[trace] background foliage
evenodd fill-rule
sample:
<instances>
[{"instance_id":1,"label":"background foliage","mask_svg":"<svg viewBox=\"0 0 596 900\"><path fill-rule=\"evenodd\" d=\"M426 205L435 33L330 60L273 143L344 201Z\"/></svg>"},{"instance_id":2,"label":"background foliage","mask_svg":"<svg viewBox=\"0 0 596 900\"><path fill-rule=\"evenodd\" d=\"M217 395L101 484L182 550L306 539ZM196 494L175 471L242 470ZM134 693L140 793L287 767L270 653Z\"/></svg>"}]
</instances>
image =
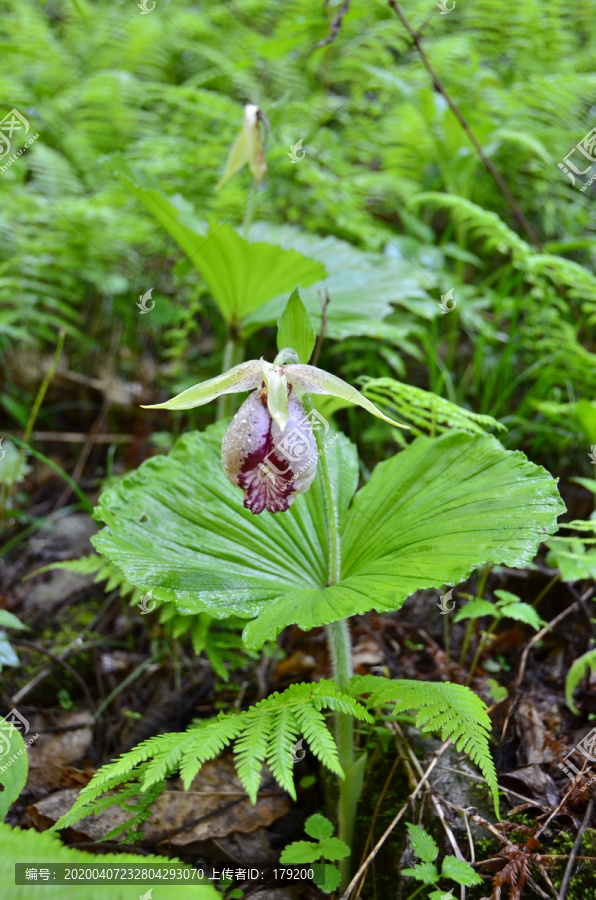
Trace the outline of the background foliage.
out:
<instances>
[{"instance_id":1,"label":"background foliage","mask_svg":"<svg viewBox=\"0 0 596 900\"><path fill-rule=\"evenodd\" d=\"M129 351L118 355L117 368L129 377L138 373L144 349L154 345L170 385L173 372L182 387L218 369L223 322L209 313L213 303L207 286L154 219L114 174L123 162L201 223L210 217L239 227L244 215L250 178L246 170L214 193L245 102L256 102L269 118L268 172L256 219L350 242L355 271L365 264L354 248L380 254L346 300L342 315L359 320L329 333L349 340L328 350L343 375L354 377L352 352L366 353L376 376L397 376L508 424L510 446L526 445L552 463L556 456L568 465L575 444L596 441L594 421L577 412L578 399L592 398L596 380L592 323L595 309L593 188L582 195L555 165L594 124L595 42L590 1L471 0L444 17L428 2L410 2L406 12L415 27L422 27L427 54L541 240L544 253L528 245L504 199L409 44L395 15L384 4L352 6L335 43L311 52L326 33L337 6L295 1L281 5L245 0L226 5L160 1L152 14L142 16L134 3L57 0L41 5L8 0L0 26L7 51L0 56L5 101L23 112L41 137L0 179L0 326L4 350L53 342L57 327L68 328L70 357L101 369L104 347L116 330ZM334 259L345 268L346 246L311 240L312 255L325 246L331 275ZM15 419L25 415L19 385L12 386L2 402ZM133 303L151 285L157 302L151 316L140 317ZM455 288L456 310L443 318L437 304L439 294ZM301 138L306 158L292 165L287 152ZM299 240L277 227L277 240ZM330 311L343 302L338 284Z\"/></svg>"}]
</instances>

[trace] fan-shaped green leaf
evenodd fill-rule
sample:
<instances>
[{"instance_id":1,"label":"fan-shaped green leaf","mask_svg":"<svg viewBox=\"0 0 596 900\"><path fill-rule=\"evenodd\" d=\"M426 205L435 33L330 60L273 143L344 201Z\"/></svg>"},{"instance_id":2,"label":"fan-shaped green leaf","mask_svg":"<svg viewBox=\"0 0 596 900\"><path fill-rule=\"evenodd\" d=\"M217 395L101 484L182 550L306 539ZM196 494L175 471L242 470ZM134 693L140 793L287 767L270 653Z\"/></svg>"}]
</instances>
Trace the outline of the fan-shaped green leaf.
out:
<instances>
[{"instance_id":1,"label":"fan-shaped green leaf","mask_svg":"<svg viewBox=\"0 0 596 900\"><path fill-rule=\"evenodd\" d=\"M255 517L243 507L242 492L227 481L221 466L221 443L225 422L198 433L186 434L167 457L155 456L100 497L96 513L108 526L93 538L99 551L118 567L132 584L151 593L156 602L173 602L181 613L209 612L215 619L236 615L246 618L255 615L266 602L301 587L317 587L327 582L328 548L323 499L318 478L306 495L299 496L289 512L279 515L263 514ZM340 521L344 521L346 508L356 486L357 464L354 449L344 435L336 435L329 448L330 465L340 508Z\"/></svg>"},{"instance_id":2,"label":"fan-shaped green leaf","mask_svg":"<svg viewBox=\"0 0 596 900\"><path fill-rule=\"evenodd\" d=\"M186 434L167 457L154 457L101 496L96 513L108 526L93 538L96 547L124 573L128 581L145 591L151 589L157 602L173 602L180 613L207 612L217 618L235 615L245 618L261 614L244 629L247 646L257 647L293 622L305 630L369 610L396 610L417 589L460 583L477 566L490 559L513 566L527 564L546 533L556 530L556 515L564 510L553 479L545 470L530 463L522 453L505 451L495 438L452 432L437 438L419 437L411 446L379 465L346 511L355 486L357 460L349 443L341 434L328 441L332 482L339 507L342 536L342 576L339 584L328 587L328 548L324 504L318 477L307 495L299 496L289 512L275 516L265 513L256 517L242 507L242 493L228 482L221 469L220 446L223 423L199 433Z\"/></svg>"},{"instance_id":3,"label":"fan-shaped green leaf","mask_svg":"<svg viewBox=\"0 0 596 900\"><path fill-rule=\"evenodd\" d=\"M299 284L307 286L325 277L325 267L321 262L307 257L293 249L284 249L275 243L251 242L242 237L228 224L211 223L207 231L196 221L188 205L183 201L176 205L159 191L141 186L134 176L119 163L119 173L122 180L171 235L201 273L227 322L238 322L280 293L288 294Z\"/></svg>"},{"instance_id":4,"label":"fan-shaped green leaf","mask_svg":"<svg viewBox=\"0 0 596 900\"><path fill-rule=\"evenodd\" d=\"M428 296L427 289L435 284L436 276L430 266L414 265L402 256L394 258L378 253L367 253L335 237L313 235L291 226L281 226L259 223L251 230L256 239L274 242L287 249L291 248L324 264L328 273L326 279L309 287L302 281L301 298L316 329L321 325L321 298L326 290L332 298L326 313L328 335L339 340L355 335L366 335L397 343L424 321L437 317L440 313L436 303ZM280 294L247 318L247 330L252 331L276 321L283 311L288 296Z\"/></svg>"},{"instance_id":5,"label":"fan-shaped green leaf","mask_svg":"<svg viewBox=\"0 0 596 900\"><path fill-rule=\"evenodd\" d=\"M295 623L305 630L374 608L380 611L398 609L414 590L462 582L474 568L489 560L515 566L527 565L547 532L557 530L556 516L565 510L553 479L544 469L529 462L522 453L505 451L495 438L452 432L435 439L421 437L399 454L377 466L369 482L354 496L342 538L342 575L339 583L324 589L299 588L266 605L256 620L245 627L245 642L253 648L274 637L288 624Z\"/></svg>"}]
</instances>

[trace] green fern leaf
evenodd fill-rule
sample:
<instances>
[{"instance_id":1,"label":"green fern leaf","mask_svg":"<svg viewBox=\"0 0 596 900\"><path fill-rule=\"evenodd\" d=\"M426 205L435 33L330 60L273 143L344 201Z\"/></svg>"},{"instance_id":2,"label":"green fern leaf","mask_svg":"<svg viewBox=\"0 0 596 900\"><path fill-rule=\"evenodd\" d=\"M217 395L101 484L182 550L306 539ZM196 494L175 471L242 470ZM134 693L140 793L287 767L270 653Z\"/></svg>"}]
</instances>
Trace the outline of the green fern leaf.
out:
<instances>
[{"instance_id":1,"label":"green fern leaf","mask_svg":"<svg viewBox=\"0 0 596 900\"><path fill-rule=\"evenodd\" d=\"M275 713L276 719L272 737L269 743L266 760L269 767L276 780L291 796L295 797L293 777L293 761L292 752L300 730L299 724L291 708L284 708Z\"/></svg>"},{"instance_id":2,"label":"green fern leaf","mask_svg":"<svg viewBox=\"0 0 596 900\"><path fill-rule=\"evenodd\" d=\"M373 721L366 708L349 695L341 692L332 681L323 681L315 684L294 684L282 693L275 693L243 712L222 713L216 718L195 723L184 733L170 733L146 740L133 750L99 770L91 781L81 792L72 809L53 826L54 831L68 827L86 816L106 808L112 803L129 802L135 795L150 791L178 769L187 790L203 763L219 755L225 747L234 741L235 762L240 779L252 802L256 802L263 766L266 760L279 784L294 797L292 748L300 732L307 739L311 750L331 771L343 777L334 740L328 728L323 710L333 710L369 722ZM104 795L120 786L121 790L109 798Z\"/></svg>"},{"instance_id":3,"label":"green fern leaf","mask_svg":"<svg viewBox=\"0 0 596 900\"><path fill-rule=\"evenodd\" d=\"M507 431L506 427L491 416L474 413L445 399L432 392L388 378L371 378L365 377L360 379L363 384L363 393L390 416L409 425L414 435L424 434L433 435L443 433L452 428L479 434L486 433L488 429L502 430Z\"/></svg>"},{"instance_id":4,"label":"green fern leaf","mask_svg":"<svg viewBox=\"0 0 596 900\"><path fill-rule=\"evenodd\" d=\"M260 780L262 765L267 754L268 738L272 731L275 720L274 712L262 707L263 700L254 708L250 711L251 715L247 717L247 723L242 735L236 742L235 751L238 774L246 790L253 802L255 802Z\"/></svg>"},{"instance_id":5,"label":"green fern leaf","mask_svg":"<svg viewBox=\"0 0 596 900\"><path fill-rule=\"evenodd\" d=\"M488 742L491 724L485 705L469 688L451 683L392 680L370 675L363 676L357 675L351 679L349 689L352 696L368 694L367 708L382 707L394 703L394 714L408 710L417 710L416 725L422 733L439 732L443 741L450 738L458 750L463 750L480 768L490 788L497 813L499 809L497 777Z\"/></svg>"}]
</instances>

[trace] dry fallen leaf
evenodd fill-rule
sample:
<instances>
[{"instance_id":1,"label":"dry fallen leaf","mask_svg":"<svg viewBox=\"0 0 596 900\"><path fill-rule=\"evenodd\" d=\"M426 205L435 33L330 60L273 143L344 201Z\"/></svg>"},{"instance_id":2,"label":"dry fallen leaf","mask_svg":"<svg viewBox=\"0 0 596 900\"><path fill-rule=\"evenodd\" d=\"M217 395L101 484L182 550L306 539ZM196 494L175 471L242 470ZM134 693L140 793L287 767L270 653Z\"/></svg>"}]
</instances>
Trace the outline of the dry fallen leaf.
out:
<instances>
[{"instance_id":1,"label":"dry fallen leaf","mask_svg":"<svg viewBox=\"0 0 596 900\"><path fill-rule=\"evenodd\" d=\"M289 799L272 785L271 791L263 791L255 806L251 804L237 776L231 760L226 757L205 764L186 792L180 779L168 784L166 791L154 802L152 816L143 825L143 836L146 841L167 840L169 846L181 848L195 842L224 837L234 832L249 833L268 826L289 811ZM44 830L72 807L79 793L75 788L55 793L28 807L28 812L37 828ZM72 827L74 832L83 839L101 840L106 833L129 818L119 807L114 806L96 816L87 817ZM174 834L182 826L204 816L209 817ZM265 771L264 781L270 776Z\"/></svg>"},{"instance_id":2,"label":"dry fallen leaf","mask_svg":"<svg viewBox=\"0 0 596 900\"><path fill-rule=\"evenodd\" d=\"M92 716L88 711L80 711L60 716L60 726L81 726L70 730L47 734L41 733L29 750L29 768L34 769L42 769L50 764L64 766L82 759L90 749L92 742L92 729L85 727L91 722ZM42 732L44 725L42 720L37 725ZM32 723L32 730L36 728L36 720Z\"/></svg>"}]
</instances>

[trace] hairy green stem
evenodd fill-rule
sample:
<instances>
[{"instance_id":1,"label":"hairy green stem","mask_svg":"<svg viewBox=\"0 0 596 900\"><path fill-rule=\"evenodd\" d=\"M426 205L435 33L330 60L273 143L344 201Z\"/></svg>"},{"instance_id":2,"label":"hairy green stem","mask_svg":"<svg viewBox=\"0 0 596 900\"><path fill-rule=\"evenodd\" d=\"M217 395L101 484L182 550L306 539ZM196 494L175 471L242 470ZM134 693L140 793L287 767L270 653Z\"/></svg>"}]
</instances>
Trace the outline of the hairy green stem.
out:
<instances>
[{"instance_id":1,"label":"hairy green stem","mask_svg":"<svg viewBox=\"0 0 596 900\"><path fill-rule=\"evenodd\" d=\"M338 820L339 838L352 847L356 807L359 791L360 770L354 772L354 722L351 716L336 713L335 718L335 732L339 761L345 777L339 781ZM339 582L341 575L341 547L337 505L335 501L325 446L321 434L315 430L319 460L319 471L327 521L329 549L329 586ZM342 690L346 689L353 672L351 639L347 620L343 619L326 625L326 632L331 661L333 679ZM349 858L340 863L343 884L347 882L349 874ZM313 409L311 400L305 397L302 402L308 413Z\"/></svg>"},{"instance_id":2,"label":"hairy green stem","mask_svg":"<svg viewBox=\"0 0 596 900\"><path fill-rule=\"evenodd\" d=\"M244 347L242 341L233 327L231 327L225 346L222 367L222 373L226 372L230 369L242 362ZM223 394L218 398L217 405L216 417L218 421L231 415L233 400L233 395L229 394Z\"/></svg>"}]
</instances>

